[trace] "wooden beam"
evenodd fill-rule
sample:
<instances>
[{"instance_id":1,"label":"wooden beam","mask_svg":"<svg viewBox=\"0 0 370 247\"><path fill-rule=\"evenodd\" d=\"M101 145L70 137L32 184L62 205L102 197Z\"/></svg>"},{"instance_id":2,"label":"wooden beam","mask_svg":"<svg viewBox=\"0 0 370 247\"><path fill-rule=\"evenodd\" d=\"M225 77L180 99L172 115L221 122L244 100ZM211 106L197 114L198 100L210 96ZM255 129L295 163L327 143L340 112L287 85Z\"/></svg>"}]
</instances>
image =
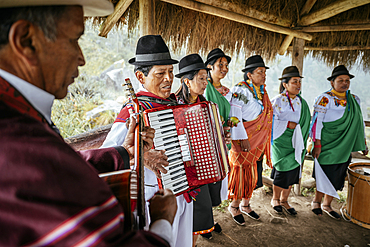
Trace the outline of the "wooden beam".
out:
<instances>
[{"instance_id":1,"label":"wooden beam","mask_svg":"<svg viewBox=\"0 0 370 247\"><path fill-rule=\"evenodd\" d=\"M340 51L357 50L370 50L370 46L347 46L329 47L312 47L306 46L305 45L304 50L308 50L315 51L313 50L320 51ZM290 46L288 49L288 50L292 51L293 49L294 48Z\"/></svg>"},{"instance_id":2,"label":"wooden beam","mask_svg":"<svg viewBox=\"0 0 370 247\"><path fill-rule=\"evenodd\" d=\"M320 21L324 20L341 13L354 8L370 3L370 1L368 0L340 0L330 4L322 9L316 11L303 17L302 18L299 23L302 26L307 26Z\"/></svg>"},{"instance_id":3,"label":"wooden beam","mask_svg":"<svg viewBox=\"0 0 370 247\"><path fill-rule=\"evenodd\" d=\"M107 17L105 21L103 23L100 30L99 36L106 37L109 32L121 17L128 8L133 1L134 0L120 0L118 4L117 4L113 13Z\"/></svg>"},{"instance_id":4,"label":"wooden beam","mask_svg":"<svg viewBox=\"0 0 370 247\"><path fill-rule=\"evenodd\" d=\"M284 55L286 51L290 45L292 41L294 38L294 36L287 35L289 36L286 36L278 52L279 55Z\"/></svg>"},{"instance_id":5,"label":"wooden beam","mask_svg":"<svg viewBox=\"0 0 370 247\"><path fill-rule=\"evenodd\" d=\"M301 10L300 12L300 16L303 16L309 13L313 6L316 2L318 0L307 0L305 4Z\"/></svg>"},{"instance_id":6,"label":"wooden beam","mask_svg":"<svg viewBox=\"0 0 370 247\"><path fill-rule=\"evenodd\" d=\"M343 31L353 31L370 30L370 24L356 24L352 25L332 25L322 26L318 26L300 27L295 29L306 32L329 32L334 31L332 32Z\"/></svg>"},{"instance_id":7,"label":"wooden beam","mask_svg":"<svg viewBox=\"0 0 370 247\"><path fill-rule=\"evenodd\" d=\"M225 10L250 17L256 19L269 23L278 25L286 27L290 27L292 22L291 20L282 18L274 15L265 13L266 12L261 12L255 9L250 8L246 5L235 4L235 3L229 1L219 0L195 0L193 1L216 7Z\"/></svg>"},{"instance_id":8,"label":"wooden beam","mask_svg":"<svg viewBox=\"0 0 370 247\"><path fill-rule=\"evenodd\" d=\"M139 0L139 18L140 32L140 36L155 34L155 0Z\"/></svg>"},{"instance_id":9,"label":"wooden beam","mask_svg":"<svg viewBox=\"0 0 370 247\"><path fill-rule=\"evenodd\" d=\"M183 7L189 9L203 13L212 15L233 21L245 24L266 30L273 32L289 35L303 39L308 41L312 40L312 35L277 25L265 22L252 18L232 12L201 3L188 0L161 0L161 1L169 3Z\"/></svg>"},{"instance_id":10,"label":"wooden beam","mask_svg":"<svg viewBox=\"0 0 370 247\"><path fill-rule=\"evenodd\" d=\"M294 37L289 35L290 36L285 37L285 38L280 48L279 49L278 54L283 55L284 55L288 48ZM308 13L311 9L317 0L307 0L305 4L301 10L300 15L301 16L302 16Z\"/></svg>"}]
</instances>

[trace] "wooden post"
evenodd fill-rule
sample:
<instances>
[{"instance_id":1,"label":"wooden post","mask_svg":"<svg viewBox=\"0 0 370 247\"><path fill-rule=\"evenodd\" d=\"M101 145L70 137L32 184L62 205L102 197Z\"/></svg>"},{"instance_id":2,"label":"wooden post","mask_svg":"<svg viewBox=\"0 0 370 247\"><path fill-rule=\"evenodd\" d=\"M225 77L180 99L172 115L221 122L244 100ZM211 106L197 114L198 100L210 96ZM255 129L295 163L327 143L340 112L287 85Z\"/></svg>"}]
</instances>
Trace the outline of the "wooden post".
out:
<instances>
[{"instance_id":1,"label":"wooden post","mask_svg":"<svg viewBox=\"0 0 370 247\"><path fill-rule=\"evenodd\" d=\"M304 53L304 49L305 41L302 39L295 38L293 41L292 63L292 65L296 66L298 69L301 75L303 75L303 67ZM299 179L299 184L294 186L294 191L296 195L301 195L301 189L300 183L301 185L301 179ZM301 168L303 172L303 164L305 163L302 163L302 167ZM302 92L302 88L301 86L301 90Z\"/></svg>"},{"instance_id":2,"label":"wooden post","mask_svg":"<svg viewBox=\"0 0 370 247\"><path fill-rule=\"evenodd\" d=\"M139 0L139 18L140 32L140 36L155 34L156 34L155 29L155 0Z\"/></svg>"}]
</instances>

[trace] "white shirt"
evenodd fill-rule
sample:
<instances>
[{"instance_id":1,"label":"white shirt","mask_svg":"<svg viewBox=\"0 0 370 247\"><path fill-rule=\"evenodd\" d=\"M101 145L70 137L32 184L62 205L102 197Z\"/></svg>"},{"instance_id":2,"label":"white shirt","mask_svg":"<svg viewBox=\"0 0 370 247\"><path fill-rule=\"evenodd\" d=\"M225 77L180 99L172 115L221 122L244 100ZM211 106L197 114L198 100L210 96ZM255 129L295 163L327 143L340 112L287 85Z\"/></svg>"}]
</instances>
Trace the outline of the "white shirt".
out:
<instances>
[{"instance_id":1,"label":"white shirt","mask_svg":"<svg viewBox=\"0 0 370 247\"><path fill-rule=\"evenodd\" d=\"M231 107L230 116L228 117L237 117L240 121L236 127L231 128L231 136L232 140L237 140L248 139L247 133L243 125L243 121L251 121L257 118L262 112L262 100L257 100L254 96L246 86L234 86L231 90L231 95L232 95L230 103ZM234 98L234 94L238 96Z\"/></svg>"},{"instance_id":2,"label":"white shirt","mask_svg":"<svg viewBox=\"0 0 370 247\"><path fill-rule=\"evenodd\" d=\"M273 109L274 118L273 129L273 138L274 140L281 136L285 131L287 127L288 121L293 122L298 124L300 119L301 109L301 102L298 96L291 100L294 112L290 105L288 99L286 95L279 94L271 100L272 105Z\"/></svg>"},{"instance_id":3,"label":"white shirt","mask_svg":"<svg viewBox=\"0 0 370 247\"><path fill-rule=\"evenodd\" d=\"M315 132L316 130L315 138L321 140L321 133L323 126L323 122L332 122L337 120L341 118L345 112L346 106L340 105L340 103L337 107L335 100L339 100L337 96L333 96L326 93L324 93L320 95L315 99L314 110L314 115L316 111L317 113L316 127ZM360 106L360 100L358 96L352 94ZM311 130L310 137L312 137L312 132Z\"/></svg>"},{"instance_id":4,"label":"white shirt","mask_svg":"<svg viewBox=\"0 0 370 247\"><path fill-rule=\"evenodd\" d=\"M8 82L20 92L37 111L47 120L50 125L51 123L51 110L55 97L51 94L31 84L16 76L5 71L0 69L0 76Z\"/></svg>"}]
</instances>

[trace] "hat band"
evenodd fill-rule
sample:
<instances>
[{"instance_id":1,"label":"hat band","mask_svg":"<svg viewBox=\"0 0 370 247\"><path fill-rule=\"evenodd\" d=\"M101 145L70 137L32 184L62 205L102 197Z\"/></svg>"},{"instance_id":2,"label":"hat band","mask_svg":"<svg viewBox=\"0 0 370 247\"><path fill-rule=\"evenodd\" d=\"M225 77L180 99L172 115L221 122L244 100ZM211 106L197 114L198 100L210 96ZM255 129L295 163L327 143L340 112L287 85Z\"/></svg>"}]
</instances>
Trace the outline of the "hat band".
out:
<instances>
[{"instance_id":1,"label":"hat band","mask_svg":"<svg viewBox=\"0 0 370 247\"><path fill-rule=\"evenodd\" d=\"M195 70L199 70L205 68L205 65L202 63L198 63L196 64L192 64L188 66L184 67L183 68L179 70L179 74L186 72L189 72Z\"/></svg>"},{"instance_id":2,"label":"hat band","mask_svg":"<svg viewBox=\"0 0 370 247\"><path fill-rule=\"evenodd\" d=\"M288 73L283 75L282 74L282 78L291 77L302 77L298 74L300 73Z\"/></svg>"},{"instance_id":3,"label":"hat band","mask_svg":"<svg viewBox=\"0 0 370 247\"><path fill-rule=\"evenodd\" d=\"M145 54L136 54L136 62L143 62L154 61L163 60L167 60L171 59L170 53L168 52L166 52L164 53Z\"/></svg>"},{"instance_id":4,"label":"hat band","mask_svg":"<svg viewBox=\"0 0 370 247\"><path fill-rule=\"evenodd\" d=\"M349 75L349 72L344 70L340 71L338 71L334 73L333 73L331 77L341 75Z\"/></svg>"},{"instance_id":5,"label":"hat band","mask_svg":"<svg viewBox=\"0 0 370 247\"><path fill-rule=\"evenodd\" d=\"M264 63L255 63L253 64L247 65L244 69L252 68L259 67L266 67Z\"/></svg>"}]
</instances>

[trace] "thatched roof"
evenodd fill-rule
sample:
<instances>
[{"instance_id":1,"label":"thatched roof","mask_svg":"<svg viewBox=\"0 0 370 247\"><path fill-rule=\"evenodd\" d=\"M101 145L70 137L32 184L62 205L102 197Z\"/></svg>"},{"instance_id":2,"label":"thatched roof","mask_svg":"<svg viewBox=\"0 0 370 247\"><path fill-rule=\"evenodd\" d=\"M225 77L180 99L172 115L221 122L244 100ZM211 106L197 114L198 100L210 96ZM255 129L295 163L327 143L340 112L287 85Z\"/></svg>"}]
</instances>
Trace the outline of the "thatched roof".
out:
<instances>
[{"instance_id":1,"label":"thatched roof","mask_svg":"<svg viewBox=\"0 0 370 247\"><path fill-rule=\"evenodd\" d=\"M362 1L361 6L353 8L323 20L310 25L298 25L304 16L300 14L307 1L314 2L313 8L309 10L309 14L327 7L333 3L350 2L345 0L322 0L317 2L309 0L192 0L194 2L206 2L221 5L216 7L240 14L253 15L263 21L294 30L305 32L304 27L325 26L351 24L360 24L364 26L364 30L352 31L341 31L309 32L313 39L305 42L306 49L305 54L310 54L332 66L339 64L344 64L350 67L356 63L360 63L366 71L370 68L370 33L364 24L370 24L370 4ZM171 4L159 0L155 1L155 32L162 35L165 40L175 51L185 46L188 52L199 52L204 55L214 48L219 47L231 55L242 50L248 56L252 54L260 54L267 60L275 58L281 48L283 41L288 35L266 30L245 24ZM138 26L139 14L139 0L134 0L119 20L117 24L127 24L130 30L134 30ZM119 0L110 0L116 4ZM101 23L104 19L96 19Z\"/></svg>"}]
</instances>

